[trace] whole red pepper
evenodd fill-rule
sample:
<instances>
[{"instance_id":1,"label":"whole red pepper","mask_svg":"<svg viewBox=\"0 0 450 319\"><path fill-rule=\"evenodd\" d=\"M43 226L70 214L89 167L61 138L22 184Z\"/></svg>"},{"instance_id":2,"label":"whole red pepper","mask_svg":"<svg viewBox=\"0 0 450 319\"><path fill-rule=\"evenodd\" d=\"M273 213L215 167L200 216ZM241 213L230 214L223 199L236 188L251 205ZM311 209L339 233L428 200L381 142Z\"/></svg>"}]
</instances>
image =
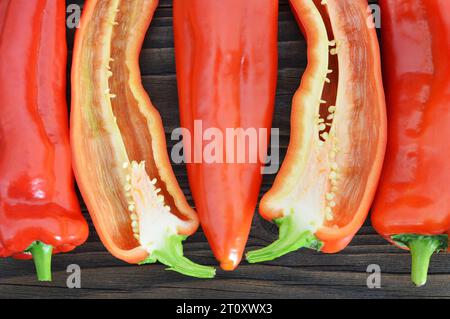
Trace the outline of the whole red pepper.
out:
<instances>
[{"instance_id":1,"label":"whole red pepper","mask_svg":"<svg viewBox=\"0 0 450 319\"><path fill-rule=\"evenodd\" d=\"M174 0L174 25L177 75L181 118L181 125L189 130L191 136L202 134L210 129L217 129L224 138L228 129L258 130L263 129L269 130L271 126L276 88L277 70L277 34L278 0L229 0L225 1L209 0ZM230 154L239 151L234 147L224 148L219 160L214 162L206 160L196 161L195 154L203 154L208 148L210 141L186 143L186 151L193 155L187 165L189 181L202 227L217 259L224 270L233 270L239 265L248 236L261 182L261 156L255 161L248 160L254 155L253 151L261 152L264 143L259 144L258 150L249 151L246 160L239 162L236 157L230 161ZM195 121L201 121L203 132L195 132ZM225 139L224 144L231 145L231 139ZM237 137L244 137L244 130Z\"/></svg>"},{"instance_id":2,"label":"whole red pepper","mask_svg":"<svg viewBox=\"0 0 450 319\"><path fill-rule=\"evenodd\" d=\"M86 241L88 233L87 223L82 217L74 189L71 164L66 96L66 66L67 54L65 32L65 0L1 0L0 5L0 199L0 257L34 258L39 280L51 280L51 253L67 252Z\"/></svg>"},{"instance_id":3,"label":"whole red pepper","mask_svg":"<svg viewBox=\"0 0 450 319\"><path fill-rule=\"evenodd\" d=\"M450 49L450 2L446 0L381 0L384 73L388 109L389 137L386 159L380 184L373 210L372 222L377 231L388 240L403 248L412 250L412 280L418 286L423 285L426 281L430 258L433 253L448 249L448 235L450 231L450 202L446 193L450 179L450 167L448 163L449 151L447 138L450 134L450 62L448 56Z\"/></svg>"}]
</instances>

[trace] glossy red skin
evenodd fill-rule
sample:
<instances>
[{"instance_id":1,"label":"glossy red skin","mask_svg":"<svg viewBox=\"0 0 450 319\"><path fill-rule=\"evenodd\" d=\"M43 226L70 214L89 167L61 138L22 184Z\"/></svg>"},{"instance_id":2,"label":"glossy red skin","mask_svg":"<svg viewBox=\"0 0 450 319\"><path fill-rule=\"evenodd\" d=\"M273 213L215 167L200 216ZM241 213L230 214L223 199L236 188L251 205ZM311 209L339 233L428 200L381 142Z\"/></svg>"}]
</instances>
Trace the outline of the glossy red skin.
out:
<instances>
[{"instance_id":1,"label":"glossy red skin","mask_svg":"<svg viewBox=\"0 0 450 319\"><path fill-rule=\"evenodd\" d=\"M67 54L65 35L65 0L1 0L0 5L0 150L0 232L0 257L31 258L29 254L22 253L36 240L54 247L54 253L72 250L86 240L88 233L87 223L82 216L74 189L71 165L66 97L66 66Z\"/></svg>"},{"instance_id":2,"label":"glossy red skin","mask_svg":"<svg viewBox=\"0 0 450 319\"><path fill-rule=\"evenodd\" d=\"M410 233L427 235L446 234L450 233L450 202L447 190L450 179L449 151L448 138L450 134L450 62L448 56L450 49L450 2L446 0L381 0L384 71L388 110L389 136L386 160L377 196L373 209L372 222L377 231L386 238L396 234Z\"/></svg>"},{"instance_id":3,"label":"glossy red skin","mask_svg":"<svg viewBox=\"0 0 450 319\"><path fill-rule=\"evenodd\" d=\"M225 1L209 0L174 0L174 23L177 73L182 128L187 128L194 136L194 120L203 120L203 130L212 127L219 128L224 134L226 128L264 128L269 130L271 126L276 88L277 70L277 32L278 0L229 0ZM241 164L187 164L190 185L202 227L216 257L224 270L234 270L240 261L246 244L257 200L262 177L260 172L261 162ZM208 142L195 144L196 149L201 151Z\"/></svg>"}]
</instances>

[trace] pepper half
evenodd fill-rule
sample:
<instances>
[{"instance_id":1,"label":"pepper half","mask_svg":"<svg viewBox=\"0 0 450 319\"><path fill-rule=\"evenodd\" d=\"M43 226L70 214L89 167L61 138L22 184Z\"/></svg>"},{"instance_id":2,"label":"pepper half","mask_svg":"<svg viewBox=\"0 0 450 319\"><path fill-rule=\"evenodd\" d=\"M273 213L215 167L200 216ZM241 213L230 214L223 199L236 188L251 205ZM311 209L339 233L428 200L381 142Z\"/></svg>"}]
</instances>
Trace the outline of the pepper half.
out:
<instances>
[{"instance_id":1,"label":"pepper half","mask_svg":"<svg viewBox=\"0 0 450 319\"><path fill-rule=\"evenodd\" d=\"M433 253L448 250L450 229L450 203L447 191L450 178L448 136L450 136L450 65L448 55L450 51L450 2L443 0L409 0L401 1L381 0L382 19L383 63L390 133L385 163L379 188L373 209L372 224L381 235L391 242L404 249L410 249L412 256L412 281L419 287L426 283L430 259Z\"/></svg>"},{"instance_id":2,"label":"pepper half","mask_svg":"<svg viewBox=\"0 0 450 319\"><path fill-rule=\"evenodd\" d=\"M86 240L88 235L88 226L82 215L75 191L71 165L71 158L66 97L66 72L67 56L65 14L65 0L1 0L0 6L0 257L12 257L22 259L34 259L39 281L51 281L51 262L52 254L71 251Z\"/></svg>"},{"instance_id":3,"label":"pepper half","mask_svg":"<svg viewBox=\"0 0 450 319\"><path fill-rule=\"evenodd\" d=\"M291 139L285 159L272 188L264 196L260 204L260 212L265 219L274 220L280 227L279 239L269 246L246 254L250 263L271 260L303 247L311 248L328 253L338 252L347 246L366 218L379 178L386 146L386 112L382 83L378 41L374 27L367 23L370 19L367 0L291 0L292 7L308 43L308 64L299 88L294 97L291 121Z\"/></svg>"},{"instance_id":4,"label":"pepper half","mask_svg":"<svg viewBox=\"0 0 450 319\"><path fill-rule=\"evenodd\" d=\"M75 173L79 186L99 235L106 248L116 257L130 263L152 263L158 260L177 272L196 277L209 278L214 276L215 270L211 267L200 266L183 257L182 241L199 227L197 216L186 200L175 178L167 152L163 125L159 114L152 104L141 83L139 64L139 55L145 35L159 1L151 0L88 0L85 4L82 18L76 36L74 51L72 81L72 127L71 134Z\"/></svg>"}]
</instances>

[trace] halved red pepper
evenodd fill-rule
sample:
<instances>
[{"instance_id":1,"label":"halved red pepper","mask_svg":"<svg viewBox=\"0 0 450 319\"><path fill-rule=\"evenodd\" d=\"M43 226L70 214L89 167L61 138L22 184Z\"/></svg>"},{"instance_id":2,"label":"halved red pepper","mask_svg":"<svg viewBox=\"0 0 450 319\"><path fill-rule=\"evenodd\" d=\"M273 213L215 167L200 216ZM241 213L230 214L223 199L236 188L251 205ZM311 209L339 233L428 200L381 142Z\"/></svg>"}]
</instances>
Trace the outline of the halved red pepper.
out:
<instances>
[{"instance_id":1,"label":"halved red pepper","mask_svg":"<svg viewBox=\"0 0 450 319\"><path fill-rule=\"evenodd\" d=\"M272 188L264 196L260 205L260 212L264 218L275 221L280 227L279 239L268 247L247 253L247 260L252 263L271 260L302 247L313 248L328 253L334 253L346 247L365 220L375 193L382 165L386 142L386 120L384 94L382 84L378 41L374 27L369 24L368 4L366 0L291 0L291 4L307 40L308 48L308 64L299 89L294 95L291 123L291 139L284 162Z\"/></svg>"},{"instance_id":2,"label":"halved red pepper","mask_svg":"<svg viewBox=\"0 0 450 319\"><path fill-rule=\"evenodd\" d=\"M75 173L81 191L97 231L104 245L114 256L130 263L152 263L158 260L177 272L198 277L213 277L216 271L212 268L198 265L183 257L182 241L196 230L198 225L197 216L187 202L175 178L167 152L163 125L159 114L152 104L141 83L139 64L139 54L146 32L158 3L156 0L87 0L85 4L79 30L76 35L73 60L71 136Z\"/></svg>"},{"instance_id":3,"label":"halved red pepper","mask_svg":"<svg viewBox=\"0 0 450 319\"><path fill-rule=\"evenodd\" d=\"M449 151L447 138L450 134L450 2L446 0L381 0L383 53L383 62L389 121L389 138L385 164L372 215L373 226L383 237L400 247L412 251L412 281L418 286L425 284L430 260L433 253L448 250L448 241L450 230L450 201L446 191L450 180Z\"/></svg>"},{"instance_id":4,"label":"halved red pepper","mask_svg":"<svg viewBox=\"0 0 450 319\"><path fill-rule=\"evenodd\" d=\"M74 188L71 161L66 96L66 63L67 59L65 13L65 0L1 0L0 5L0 215L0 257L12 256L16 258L26 259L33 258L39 280L47 281L51 280L51 261L52 253L67 252L82 244L88 236L88 226L81 213Z\"/></svg>"},{"instance_id":5,"label":"halved red pepper","mask_svg":"<svg viewBox=\"0 0 450 319\"><path fill-rule=\"evenodd\" d=\"M215 255L224 270L234 270L240 262L248 237L261 183L262 154L266 152L267 141L270 134L276 88L277 66L278 0L174 0L174 26L177 74L180 108L181 124L192 136L208 136L208 130L221 133L199 141L195 140L191 143L185 143L190 139L184 138L186 154L190 154L187 165L190 186L203 229ZM216 142L221 136L225 145L216 152L214 160L195 158L196 154L207 154L210 142ZM250 147L239 148L237 141L248 139L256 132L259 136L258 141L250 140ZM235 130L236 136L226 135L229 129ZM264 129L267 135L259 134Z\"/></svg>"}]
</instances>

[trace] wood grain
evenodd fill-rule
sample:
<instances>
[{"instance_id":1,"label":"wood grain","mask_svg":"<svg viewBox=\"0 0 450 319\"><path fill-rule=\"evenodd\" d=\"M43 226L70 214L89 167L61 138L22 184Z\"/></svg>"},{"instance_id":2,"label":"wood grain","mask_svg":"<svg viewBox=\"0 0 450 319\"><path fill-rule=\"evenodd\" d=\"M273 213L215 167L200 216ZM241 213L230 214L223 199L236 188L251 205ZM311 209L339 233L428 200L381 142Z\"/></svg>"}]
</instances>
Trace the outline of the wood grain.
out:
<instances>
[{"instance_id":1,"label":"wood grain","mask_svg":"<svg viewBox=\"0 0 450 319\"><path fill-rule=\"evenodd\" d=\"M369 222L358 233L349 247L339 254L328 255L306 250L290 254L275 261L257 265L249 265L244 261L235 272L227 273L220 270L215 280L200 280L183 276L173 272L165 271L163 265L134 266L125 264L111 256L99 241L88 214L83 211L90 224L90 236L87 243L70 253L55 256L53 260L54 281L50 283L40 283L36 281L32 262L0 259L0 298L39 298L63 297L78 298L304 298L365 298L450 297L450 257L442 253L433 257L427 286L419 289L412 287L409 280L410 262L409 254L393 247L375 233ZM161 0L155 18L147 35L141 57L141 65L144 85L164 119L169 152L174 142L169 139L171 131L179 126L172 29L171 0ZM286 0L280 0L279 75L275 117L273 126L280 128L281 155L283 156L289 141L289 123L291 99L306 65L306 44L297 27ZM187 256L202 264L217 265L201 230L188 239L184 247ZM277 236L277 229L256 214L247 248L252 249L266 245ZM78 264L82 270L82 289L66 289L66 267L70 264ZM366 285L367 276L366 269L369 264L379 264L382 270L382 289L368 289ZM173 165L183 190L192 204L184 165ZM268 190L275 176L265 176L261 194ZM68 35L69 51L72 47L74 31L70 30ZM82 0L68 0L67 3L83 4Z\"/></svg>"}]
</instances>

